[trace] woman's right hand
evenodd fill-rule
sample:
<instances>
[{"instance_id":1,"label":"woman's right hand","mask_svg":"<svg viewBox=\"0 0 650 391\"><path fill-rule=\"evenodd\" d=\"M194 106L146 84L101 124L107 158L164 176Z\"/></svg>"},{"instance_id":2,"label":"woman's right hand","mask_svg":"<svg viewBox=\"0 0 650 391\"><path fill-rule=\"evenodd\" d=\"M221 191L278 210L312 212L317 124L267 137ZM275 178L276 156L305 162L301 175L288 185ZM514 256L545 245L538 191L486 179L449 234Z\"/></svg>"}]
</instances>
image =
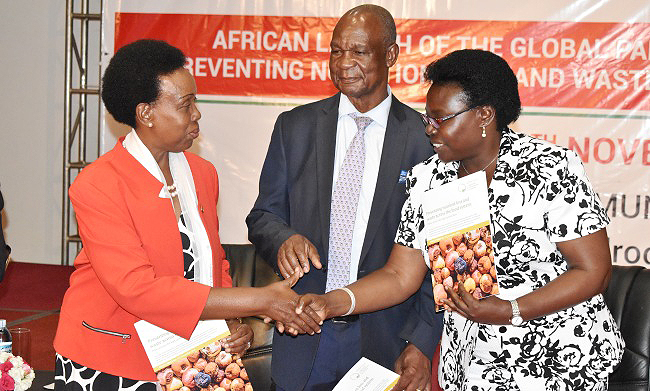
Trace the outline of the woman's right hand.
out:
<instances>
[{"instance_id":1,"label":"woman's right hand","mask_svg":"<svg viewBox=\"0 0 650 391\"><path fill-rule=\"evenodd\" d=\"M294 273L291 277L285 280L273 283L263 288L264 290L264 297L268 301L265 312L260 315L264 318L265 322L276 321L276 326L280 332L286 332L293 335L307 333L311 335L315 333L319 333L322 320L315 311L302 311L299 313L295 310L301 297L290 288L299 280L299 273Z\"/></svg>"},{"instance_id":2,"label":"woman's right hand","mask_svg":"<svg viewBox=\"0 0 650 391\"><path fill-rule=\"evenodd\" d=\"M300 314L307 313L311 317L317 316L319 319L324 320L329 318L330 311L327 305L327 301L324 295L313 294L309 293L301 296L298 304L296 308L296 313Z\"/></svg>"}]
</instances>

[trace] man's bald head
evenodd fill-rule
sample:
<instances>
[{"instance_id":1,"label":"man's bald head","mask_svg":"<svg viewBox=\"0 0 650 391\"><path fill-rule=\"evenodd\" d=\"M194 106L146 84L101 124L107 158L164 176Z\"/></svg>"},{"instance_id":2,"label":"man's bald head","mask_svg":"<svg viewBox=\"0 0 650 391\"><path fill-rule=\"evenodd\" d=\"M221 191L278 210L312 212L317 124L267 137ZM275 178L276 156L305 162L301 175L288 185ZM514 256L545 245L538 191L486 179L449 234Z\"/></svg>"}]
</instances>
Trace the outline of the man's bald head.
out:
<instances>
[{"instance_id":1,"label":"man's bald head","mask_svg":"<svg viewBox=\"0 0 650 391\"><path fill-rule=\"evenodd\" d=\"M383 41L386 46L390 45L396 42L396 26L393 18L389 11L380 6L371 4L364 4L348 10L340 19L339 23L343 20L360 14L371 15L377 19L377 20L383 28Z\"/></svg>"}]
</instances>

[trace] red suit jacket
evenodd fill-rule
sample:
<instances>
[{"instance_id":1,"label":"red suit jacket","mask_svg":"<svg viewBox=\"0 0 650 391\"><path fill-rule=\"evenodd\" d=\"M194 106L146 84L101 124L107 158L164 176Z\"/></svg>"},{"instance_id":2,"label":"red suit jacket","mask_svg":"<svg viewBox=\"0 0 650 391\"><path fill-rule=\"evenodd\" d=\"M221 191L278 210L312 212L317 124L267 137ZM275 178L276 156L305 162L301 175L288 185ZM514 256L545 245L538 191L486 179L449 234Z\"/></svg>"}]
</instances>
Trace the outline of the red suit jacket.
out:
<instances>
[{"instance_id":1,"label":"red suit jacket","mask_svg":"<svg viewBox=\"0 0 650 391\"><path fill-rule=\"evenodd\" d=\"M114 148L83 170L71 186L69 193L76 214L83 248L73 263L76 269L70 279L70 286L65 295L54 345L56 352L92 369L137 380L157 380L133 325L142 319L188 339L198 321L207 299L210 287L183 278L182 245L177 223L170 200L158 196L162 185L123 147L121 139ZM219 240L217 211L218 179L216 171L211 163L191 153L185 152L195 182L200 214L209 238L213 254L214 286L228 287L232 285L228 271L229 265Z\"/></svg>"}]
</instances>

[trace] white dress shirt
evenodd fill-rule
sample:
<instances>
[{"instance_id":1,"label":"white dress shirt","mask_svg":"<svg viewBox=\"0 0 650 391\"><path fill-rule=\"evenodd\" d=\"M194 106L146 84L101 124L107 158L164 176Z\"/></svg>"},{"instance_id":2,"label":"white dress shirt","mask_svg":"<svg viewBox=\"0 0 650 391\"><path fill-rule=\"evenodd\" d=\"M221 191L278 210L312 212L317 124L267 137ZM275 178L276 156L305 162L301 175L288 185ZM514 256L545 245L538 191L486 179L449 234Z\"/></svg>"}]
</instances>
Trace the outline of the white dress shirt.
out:
<instances>
[{"instance_id":1,"label":"white dress shirt","mask_svg":"<svg viewBox=\"0 0 650 391\"><path fill-rule=\"evenodd\" d=\"M334 167L332 192L334 191L336 182L348 148L358 130L355 121L349 114L356 112L363 116L371 117L373 121L366 129L364 135L365 147L365 159L364 170L354 226L351 251L350 278L349 282L351 283L357 280L358 269L359 263L377 180L385 133L392 100L392 95L390 87L388 87L388 96L378 105L369 111L361 114L345 95L341 94L338 111L338 115Z\"/></svg>"}]
</instances>

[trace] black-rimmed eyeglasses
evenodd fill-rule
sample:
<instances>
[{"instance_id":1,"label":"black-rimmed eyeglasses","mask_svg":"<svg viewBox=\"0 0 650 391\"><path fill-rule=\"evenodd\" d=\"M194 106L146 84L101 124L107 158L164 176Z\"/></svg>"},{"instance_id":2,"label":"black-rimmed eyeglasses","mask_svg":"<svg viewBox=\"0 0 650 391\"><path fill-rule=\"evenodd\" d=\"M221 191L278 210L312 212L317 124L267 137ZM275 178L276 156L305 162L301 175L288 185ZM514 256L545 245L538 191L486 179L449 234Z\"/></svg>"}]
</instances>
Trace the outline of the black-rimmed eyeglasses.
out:
<instances>
[{"instance_id":1,"label":"black-rimmed eyeglasses","mask_svg":"<svg viewBox=\"0 0 650 391\"><path fill-rule=\"evenodd\" d=\"M436 118L431 117L425 113L420 113L423 122L425 126L432 125L435 129L439 129L443 122L453 118L479 106L471 106L459 112L442 117Z\"/></svg>"}]
</instances>

